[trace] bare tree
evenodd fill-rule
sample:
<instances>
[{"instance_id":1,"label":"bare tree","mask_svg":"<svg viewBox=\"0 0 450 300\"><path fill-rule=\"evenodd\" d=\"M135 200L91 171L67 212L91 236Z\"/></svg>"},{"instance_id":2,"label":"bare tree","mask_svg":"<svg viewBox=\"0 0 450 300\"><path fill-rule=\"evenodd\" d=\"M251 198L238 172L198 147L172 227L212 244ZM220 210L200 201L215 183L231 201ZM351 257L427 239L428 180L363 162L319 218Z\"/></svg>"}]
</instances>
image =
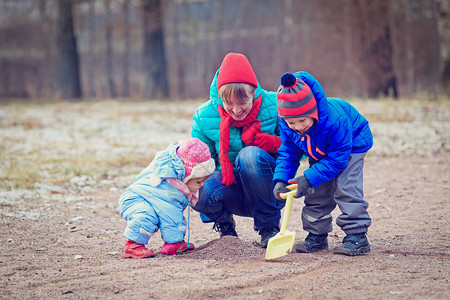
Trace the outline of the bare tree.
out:
<instances>
[{"instance_id":1,"label":"bare tree","mask_svg":"<svg viewBox=\"0 0 450 300\"><path fill-rule=\"evenodd\" d=\"M386 16L389 16L389 0L369 1L359 0L355 2L357 15L355 27L359 29L359 56L364 75L366 76L367 89L369 97L376 97L383 95L388 96L391 89L393 90L393 96L397 97L396 79L393 68L393 50L389 20Z\"/></svg>"},{"instance_id":2,"label":"bare tree","mask_svg":"<svg viewBox=\"0 0 450 300\"><path fill-rule=\"evenodd\" d=\"M450 95L450 2L445 0L439 1L439 17L438 26L440 46L441 69L442 69L440 81L441 81L441 91L447 95Z\"/></svg>"},{"instance_id":3,"label":"bare tree","mask_svg":"<svg viewBox=\"0 0 450 300\"><path fill-rule=\"evenodd\" d=\"M96 1L93 0L89 2L88 16L89 20L88 25L88 43L87 47L88 51L88 63L86 67L87 74L88 94L91 98L96 96L95 86L94 63L95 59L94 58L95 54L94 50L95 46L95 35L96 29L94 20L96 15L95 8Z\"/></svg>"},{"instance_id":4,"label":"bare tree","mask_svg":"<svg viewBox=\"0 0 450 300\"><path fill-rule=\"evenodd\" d=\"M79 58L77 48L77 42L74 31L73 18L73 0L58 0L58 46L60 58L59 73L60 90L63 98L74 99L81 98L82 94L80 77L79 62Z\"/></svg>"},{"instance_id":5,"label":"bare tree","mask_svg":"<svg viewBox=\"0 0 450 300\"><path fill-rule=\"evenodd\" d=\"M166 71L167 69L164 42L162 5L160 0L142 0L143 14L144 38L144 48L143 61L145 77L145 83L144 98L152 98L156 97L169 98L169 92Z\"/></svg>"},{"instance_id":6,"label":"bare tree","mask_svg":"<svg viewBox=\"0 0 450 300\"><path fill-rule=\"evenodd\" d=\"M122 5L123 17L123 36L125 45L124 49L123 58L123 74L122 81L123 87L122 96L127 98L130 97L130 57L131 50L130 29L130 21L129 17L130 9L129 1L125 0Z\"/></svg>"},{"instance_id":7,"label":"bare tree","mask_svg":"<svg viewBox=\"0 0 450 300\"><path fill-rule=\"evenodd\" d=\"M116 88L114 80L114 53L112 45L112 41L113 29L111 17L111 0L105 0L105 4L106 26L105 32L106 38L106 73L108 84L110 98L117 98L117 93Z\"/></svg>"}]
</instances>

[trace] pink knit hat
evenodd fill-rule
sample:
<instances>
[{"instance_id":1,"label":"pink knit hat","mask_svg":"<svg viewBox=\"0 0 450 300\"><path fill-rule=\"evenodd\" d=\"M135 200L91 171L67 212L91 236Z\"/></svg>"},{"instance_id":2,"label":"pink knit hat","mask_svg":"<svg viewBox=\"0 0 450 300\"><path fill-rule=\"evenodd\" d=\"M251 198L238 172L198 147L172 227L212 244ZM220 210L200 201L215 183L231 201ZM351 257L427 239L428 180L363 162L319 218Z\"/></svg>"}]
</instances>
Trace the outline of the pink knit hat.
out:
<instances>
[{"instance_id":1,"label":"pink knit hat","mask_svg":"<svg viewBox=\"0 0 450 300\"><path fill-rule=\"evenodd\" d=\"M206 144L197 138L190 138L180 144L177 150L177 154L181 160L185 168L185 177L183 180L184 183L193 178L199 178L210 175L214 172L215 168L215 163L211 156L209 148Z\"/></svg>"}]
</instances>

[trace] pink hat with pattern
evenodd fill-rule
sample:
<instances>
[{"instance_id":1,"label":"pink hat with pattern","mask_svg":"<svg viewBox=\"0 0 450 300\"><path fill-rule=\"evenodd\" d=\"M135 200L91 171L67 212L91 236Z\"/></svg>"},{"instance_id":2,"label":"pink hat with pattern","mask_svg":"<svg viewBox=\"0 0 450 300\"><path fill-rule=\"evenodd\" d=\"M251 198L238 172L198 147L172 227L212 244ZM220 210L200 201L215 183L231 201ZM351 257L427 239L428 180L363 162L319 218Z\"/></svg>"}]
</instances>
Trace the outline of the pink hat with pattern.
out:
<instances>
[{"instance_id":1,"label":"pink hat with pattern","mask_svg":"<svg viewBox=\"0 0 450 300\"><path fill-rule=\"evenodd\" d=\"M190 138L180 144L177 150L177 154L180 158L185 168L185 177L183 180L184 183L193 178L199 178L210 175L214 172L215 168L215 163L211 156L209 148L206 144L197 138Z\"/></svg>"}]
</instances>

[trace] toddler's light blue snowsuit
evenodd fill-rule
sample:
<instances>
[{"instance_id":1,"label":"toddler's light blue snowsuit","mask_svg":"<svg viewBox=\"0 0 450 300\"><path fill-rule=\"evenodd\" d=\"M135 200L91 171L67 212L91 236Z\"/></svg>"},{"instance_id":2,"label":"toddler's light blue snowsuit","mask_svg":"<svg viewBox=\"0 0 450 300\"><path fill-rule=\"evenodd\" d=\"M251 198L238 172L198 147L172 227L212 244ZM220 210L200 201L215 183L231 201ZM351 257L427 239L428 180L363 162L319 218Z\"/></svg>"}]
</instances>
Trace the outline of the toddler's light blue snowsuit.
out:
<instances>
[{"instance_id":1,"label":"toddler's light blue snowsuit","mask_svg":"<svg viewBox=\"0 0 450 300\"><path fill-rule=\"evenodd\" d=\"M119 200L118 206L120 215L127 221L127 226L124 233L125 237L139 244L147 244L151 236L159 229L161 230L161 236L164 241L168 243L175 243L183 240L186 230L186 223L183 213L189 202L188 198L184 195L176 188L168 184L164 179L169 178L176 178L182 181L185 175L185 169L183 164L176 152L177 144L172 144L165 150L157 153L154 160L140 173L136 179L122 194Z\"/></svg>"}]
</instances>

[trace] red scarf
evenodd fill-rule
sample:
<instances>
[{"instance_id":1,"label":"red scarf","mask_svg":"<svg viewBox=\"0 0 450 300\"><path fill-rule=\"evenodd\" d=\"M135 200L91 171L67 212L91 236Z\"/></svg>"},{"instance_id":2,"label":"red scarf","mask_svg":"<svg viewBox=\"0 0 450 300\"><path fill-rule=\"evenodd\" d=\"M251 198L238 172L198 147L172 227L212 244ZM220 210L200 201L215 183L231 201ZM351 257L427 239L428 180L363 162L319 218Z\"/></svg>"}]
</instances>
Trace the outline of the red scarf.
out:
<instances>
[{"instance_id":1,"label":"red scarf","mask_svg":"<svg viewBox=\"0 0 450 300\"><path fill-rule=\"evenodd\" d=\"M261 95L258 98L254 100L251 110L244 120L240 121L234 120L219 104L218 107L219 113L221 117L220 128L220 136L219 147L220 153L219 157L222 175L222 184L228 186L236 182L233 173L233 166L230 161L228 156L230 139L230 127L243 127L241 138L246 145L256 146L269 153L276 153L281 143L280 138L266 133L262 133L260 120L256 118L259 112L261 105Z\"/></svg>"}]
</instances>

